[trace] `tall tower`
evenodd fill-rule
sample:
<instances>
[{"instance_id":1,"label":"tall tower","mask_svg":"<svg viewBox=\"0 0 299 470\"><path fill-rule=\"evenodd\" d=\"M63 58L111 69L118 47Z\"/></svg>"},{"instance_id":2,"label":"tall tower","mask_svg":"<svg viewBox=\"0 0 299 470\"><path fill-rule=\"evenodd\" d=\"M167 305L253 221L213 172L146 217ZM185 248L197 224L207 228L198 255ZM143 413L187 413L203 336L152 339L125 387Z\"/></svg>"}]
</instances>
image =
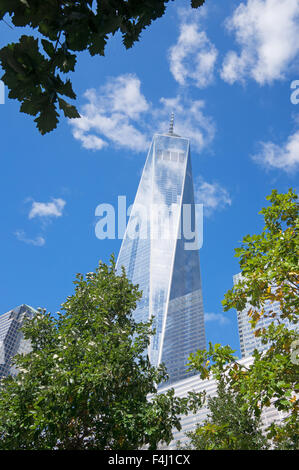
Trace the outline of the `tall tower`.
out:
<instances>
[{"instance_id":1,"label":"tall tower","mask_svg":"<svg viewBox=\"0 0 299 470\"><path fill-rule=\"evenodd\" d=\"M138 284L144 294L134 313L135 321L147 321L153 316L156 332L151 341L148 352L151 363L156 366L163 362L166 366L169 376L169 384L194 374L186 371L186 364L190 353L205 348L205 340L204 319L196 222L192 173L189 140L173 134L173 115L168 134L163 135L157 134L153 137L117 261L117 270L124 266L128 277L134 284Z\"/></svg>"}]
</instances>

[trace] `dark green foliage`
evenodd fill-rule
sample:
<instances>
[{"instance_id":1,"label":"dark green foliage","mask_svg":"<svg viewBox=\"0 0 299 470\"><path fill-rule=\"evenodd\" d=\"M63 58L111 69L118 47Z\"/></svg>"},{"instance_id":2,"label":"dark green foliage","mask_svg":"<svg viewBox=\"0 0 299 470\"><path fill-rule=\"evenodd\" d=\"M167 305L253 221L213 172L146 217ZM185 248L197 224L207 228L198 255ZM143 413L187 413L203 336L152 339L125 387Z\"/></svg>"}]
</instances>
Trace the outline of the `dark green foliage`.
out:
<instances>
[{"instance_id":1,"label":"dark green foliage","mask_svg":"<svg viewBox=\"0 0 299 470\"><path fill-rule=\"evenodd\" d=\"M63 101L62 96L66 96L72 99L76 98L70 80L64 81L58 73L74 72L78 52L88 50L92 56L105 54L105 47L110 36L117 32L121 33L124 46L128 49L139 39L142 31L154 21L164 15L167 3L171 0L78 0L74 1L66 0L0 0L0 20L9 16L15 27L21 27L28 26L37 32L37 38L23 35L18 42L9 44L0 50L0 62L4 72L2 79L10 91L8 97L21 101L21 111L34 116L38 115L35 121L40 132L44 134L56 128L58 122L57 103L67 117L72 118L80 117L75 107ZM204 0L191 0L191 7L197 8L204 4ZM6 27L3 21L2 26Z\"/></svg>"},{"instance_id":2,"label":"dark green foliage","mask_svg":"<svg viewBox=\"0 0 299 470\"><path fill-rule=\"evenodd\" d=\"M208 417L202 425L198 426L196 430L187 434L190 439L192 449L207 450L256 450L268 448L267 438L262 434L260 417L256 417L252 411L248 410L244 401L243 397L232 389L226 387L224 381L220 379L217 389L217 396L208 398L207 406L209 411Z\"/></svg>"}]
</instances>

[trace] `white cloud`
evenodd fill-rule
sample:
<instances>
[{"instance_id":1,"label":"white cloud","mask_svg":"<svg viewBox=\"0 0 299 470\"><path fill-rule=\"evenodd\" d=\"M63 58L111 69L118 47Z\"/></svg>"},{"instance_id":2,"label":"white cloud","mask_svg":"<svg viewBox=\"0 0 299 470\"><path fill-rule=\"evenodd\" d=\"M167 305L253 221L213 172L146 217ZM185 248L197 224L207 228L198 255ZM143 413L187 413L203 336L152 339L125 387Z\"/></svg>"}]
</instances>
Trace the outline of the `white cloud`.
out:
<instances>
[{"instance_id":1,"label":"white cloud","mask_svg":"<svg viewBox=\"0 0 299 470\"><path fill-rule=\"evenodd\" d=\"M176 81L181 85L185 85L189 82L200 88L206 87L213 81L214 75L214 69L218 53L215 47L211 42L204 31L200 31L198 22L183 22L180 27L180 32L178 40L176 44L170 48L169 52L170 70Z\"/></svg>"},{"instance_id":2,"label":"white cloud","mask_svg":"<svg viewBox=\"0 0 299 470\"><path fill-rule=\"evenodd\" d=\"M59 198L55 199L51 199L53 200L50 202L45 203L33 201L31 209L29 213L29 219L31 219L35 217L58 217L62 216L63 210L66 203L63 199Z\"/></svg>"},{"instance_id":3,"label":"white cloud","mask_svg":"<svg viewBox=\"0 0 299 470\"><path fill-rule=\"evenodd\" d=\"M255 161L261 164L266 167L271 168L278 168L287 171L293 170L297 170L299 166L299 129L296 132L289 136L286 142L281 146L278 145L272 142L261 142L261 151L257 154L252 157Z\"/></svg>"},{"instance_id":4,"label":"white cloud","mask_svg":"<svg viewBox=\"0 0 299 470\"><path fill-rule=\"evenodd\" d=\"M119 112L124 114L133 119L139 119L140 113L147 110L149 106L145 98L140 91L140 81L135 75L124 75L111 80L104 88L106 104L113 112Z\"/></svg>"},{"instance_id":5,"label":"white cloud","mask_svg":"<svg viewBox=\"0 0 299 470\"><path fill-rule=\"evenodd\" d=\"M201 177L196 180L195 185L195 202L198 204L203 204L204 210L204 215L209 216L217 210L221 210L232 204L231 198L227 190L218 183L209 183L205 181Z\"/></svg>"},{"instance_id":6,"label":"white cloud","mask_svg":"<svg viewBox=\"0 0 299 470\"><path fill-rule=\"evenodd\" d=\"M149 143L148 138L136 127L142 113L148 110L149 105L145 98L140 91L140 80L134 75L128 74L109 79L108 83L100 88L98 92L93 89L87 90L84 95L88 102L82 107L81 118L70 121L73 128L73 136L82 142L83 147L88 149L99 150L110 143L118 147L124 147L136 151L144 151L147 147Z\"/></svg>"},{"instance_id":7,"label":"white cloud","mask_svg":"<svg viewBox=\"0 0 299 470\"><path fill-rule=\"evenodd\" d=\"M173 110L176 114L175 125L175 132L191 139L192 148L199 151L213 140L215 132L215 126L212 119L204 114L204 101L200 100L193 101L185 97L179 95L171 99L161 98L160 104L156 107L149 103L141 92L141 82L135 75L127 74L110 79L108 83L97 90L87 90L84 95L88 102L82 106L81 118L70 121L74 138L80 140L84 148L95 150L99 150L106 146L111 145L118 148L125 148L138 152L144 152L148 149L152 136L156 132L168 132L170 115Z\"/></svg>"},{"instance_id":8,"label":"white cloud","mask_svg":"<svg viewBox=\"0 0 299 470\"><path fill-rule=\"evenodd\" d=\"M235 33L235 38L241 49L239 55L234 51L229 51L224 60L221 72L222 79L232 84L237 81L244 81L250 77L260 84L270 83L278 79L283 79L288 68L299 52L299 0L247 0L247 3L241 3L236 9L231 17L226 20L227 29Z\"/></svg>"},{"instance_id":9,"label":"white cloud","mask_svg":"<svg viewBox=\"0 0 299 470\"><path fill-rule=\"evenodd\" d=\"M31 244L32 245L41 247L41 246L45 245L45 238L40 236L37 237L33 239L28 238L23 230L19 230L15 232L15 235L19 241L21 241L27 244Z\"/></svg>"},{"instance_id":10,"label":"white cloud","mask_svg":"<svg viewBox=\"0 0 299 470\"><path fill-rule=\"evenodd\" d=\"M217 322L221 325L227 324L231 322L230 321L226 316L221 313L205 313L205 322Z\"/></svg>"},{"instance_id":11,"label":"white cloud","mask_svg":"<svg viewBox=\"0 0 299 470\"><path fill-rule=\"evenodd\" d=\"M92 150L100 150L104 147L107 146L107 142L106 142L97 136L92 134L89 134L85 135L83 130L80 127L84 121L85 118L80 118L83 120L79 123L78 124L77 129L73 129L73 135L76 139L81 141L84 148ZM88 126L87 129L88 131Z\"/></svg>"},{"instance_id":12,"label":"white cloud","mask_svg":"<svg viewBox=\"0 0 299 470\"><path fill-rule=\"evenodd\" d=\"M172 111L175 113L175 133L182 136L190 139L192 148L193 149L199 152L211 143L214 138L215 132L215 124L211 117L204 114L204 110L205 104L203 100L192 100L179 95L176 97L171 99L161 98L161 107L153 111L153 115L156 128L159 132L168 132L169 122L169 117Z\"/></svg>"},{"instance_id":13,"label":"white cloud","mask_svg":"<svg viewBox=\"0 0 299 470\"><path fill-rule=\"evenodd\" d=\"M41 230L45 231L47 225L52 217L62 217L64 207L66 203L63 199L59 198L53 198L52 201L44 203L40 202L32 201L31 197L24 202L31 202L31 208L29 212L28 218L32 219L36 217L39 217L41 221ZM28 238L24 230L16 230L15 235L19 241L35 246L42 246L46 244L46 239L42 236L38 236L34 238Z\"/></svg>"}]
</instances>

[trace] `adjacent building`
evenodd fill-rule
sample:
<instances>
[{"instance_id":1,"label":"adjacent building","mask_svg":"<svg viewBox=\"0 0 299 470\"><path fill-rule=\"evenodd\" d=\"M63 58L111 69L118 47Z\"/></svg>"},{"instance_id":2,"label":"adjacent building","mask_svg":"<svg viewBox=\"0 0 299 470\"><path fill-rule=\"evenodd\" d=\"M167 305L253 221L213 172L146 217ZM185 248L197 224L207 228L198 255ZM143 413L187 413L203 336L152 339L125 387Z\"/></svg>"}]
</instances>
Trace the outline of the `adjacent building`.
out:
<instances>
[{"instance_id":1,"label":"adjacent building","mask_svg":"<svg viewBox=\"0 0 299 470\"><path fill-rule=\"evenodd\" d=\"M9 375L16 375L18 371L11 361L16 354L25 354L29 352L31 348L29 341L24 339L22 332L20 330L24 322L25 318L32 318L37 312L31 307L27 305L21 305L0 316L0 380Z\"/></svg>"},{"instance_id":2,"label":"adjacent building","mask_svg":"<svg viewBox=\"0 0 299 470\"><path fill-rule=\"evenodd\" d=\"M255 330L259 328L266 328L274 321L272 317L267 317L267 314L274 312L278 317L280 314L280 306L278 301L272 302L267 300L263 307L265 313L258 322L256 328L253 329L249 321L248 310L253 307L248 303L242 311L238 312L237 311L238 327L240 343L241 357L244 358L252 356L253 351L256 349L260 351L264 350L266 346L261 342L261 338L254 335ZM241 272L233 276L233 282L235 286L242 278ZM289 325L288 321L284 319L284 323Z\"/></svg>"},{"instance_id":3,"label":"adjacent building","mask_svg":"<svg viewBox=\"0 0 299 470\"><path fill-rule=\"evenodd\" d=\"M117 262L118 271L124 265L128 278L142 290L143 296L134 314L136 320L145 322L154 316L154 325L156 332L152 339L148 352L151 363L156 366L163 362L166 366L169 376L169 383L173 383L193 374L187 371L186 363L191 352L205 348L205 337L203 305L199 259L199 239L197 227L189 140L173 134L173 121L172 120L169 133L154 135L148 154Z\"/></svg>"}]
</instances>

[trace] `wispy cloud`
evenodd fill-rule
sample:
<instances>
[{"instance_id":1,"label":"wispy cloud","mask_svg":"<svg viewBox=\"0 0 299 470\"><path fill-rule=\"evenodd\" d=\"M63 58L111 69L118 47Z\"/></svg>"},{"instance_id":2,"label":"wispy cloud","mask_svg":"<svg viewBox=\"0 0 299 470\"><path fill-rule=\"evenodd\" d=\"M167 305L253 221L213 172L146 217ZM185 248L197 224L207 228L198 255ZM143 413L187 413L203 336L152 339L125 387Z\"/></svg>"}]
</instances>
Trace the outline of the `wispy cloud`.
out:
<instances>
[{"instance_id":1,"label":"wispy cloud","mask_svg":"<svg viewBox=\"0 0 299 470\"><path fill-rule=\"evenodd\" d=\"M218 183L217 182L209 183L200 177L195 180L195 202L199 204L203 204L204 214L209 217L217 210L222 210L226 208L232 204L231 198L227 190Z\"/></svg>"},{"instance_id":2,"label":"wispy cloud","mask_svg":"<svg viewBox=\"0 0 299 470\"><path fill-rule=\"evenodd\" d=\"M287 172L297 170L299 167L299 130L289 136L286 142L281 145L281 146L269 141L270 142L261 142L260 145L261 149L260 152L253 156L253 160L267 168L276 168L284 170Z\"/></svg>"},{"instance_id":3,"label":"wispy cloud","mask_svg":"<svg viewBox=\"0 0 299 470\"><path fill-rule=\"evenodd\" d=\"M201 30L200 23L197 18L191 20L189 14L185 18L181 15L180 33L176 44L170 48L169 53L170 70L173 76L178 83L183 86L189 84L195 85L196 87L203 88L209 85L214 80L214 69L218 53L216 48L209 39L205 31Z\"/></svg>"},{"instance_id":4,"label":"wispy cloud","mask_svg":"<svg viewBox=\"0 0 299 470\"><path fill-rule=\"evenodd\" d=\"M40 231L44 234L48 225L53 218L62 217L66 201L60 198L52 198L52 200L48 202L39 202L35 201L31 198L29 198L25 201L26 203L31 202L31 207L28 214L28 219L31 220L38 217L40 227ZM34 238L28 237L23 229L18 229L14 234L18 240L27 244L40 247L45 245L46 241L46 237L40 235Z\"/></svg>"},{"instance_id":5,"label":"wispy cloud","mask_svg":"<svg viewBox=\"0 0 299 470\"><path fill-rule=\"evenodd\" d=\"M27 244L28 244L40 247L44 245L45 245L46 241L44 237L40 236L38 236L34 238L28 238L25 233L24 230L17 230L15 233L15 235L19 241L21 241Z\"/></svg>"},{"instance_id":6,"label":"wispy cloud","mask_svg":"<svg viewBox=\"0 0 299 470\"><path fill-rule=\"evenodd\" d=\"M28 216L29 220L30 219L37 217L47 217L45 218L54 217L60 217L62 216L64 207L66 203L63 199L59 198L55 199L55 198L51 200L53 201L47 202L38 202L34 201L32 202L32 206Z\"/></svg>"},{"instance_id":7,"label":"wispy cloud","mask_svg":"<svg viewBox=\"0 0 299 470\"><path fill-rule=\"evenodd\" d=\"M192 100L185 96L179 95L172 98L162 98L157 106L153 106L141 92L141 83L137 76L130 74L126 74L111 79L98 90L87 90L84 95L87 103L82 106L81 113L81 118L70 121L74 138L79 140L84 148L95 150L100 150L105 146L110 145L117 148L126 148L136 152L143 152L147 150L151 139L154 132L168 132L170 114L173 110L176 114L175 132L191 139L193 148L199 151L213 140L215 132L215 125L212 119L204 113L204 100Z\"/></svg>"},{"instance_id":8,"label":"wispy cloud","mask_svg":"<svg viewBox=\"0 0 299 470\"><path fill-rule=\"evenodd\" d=\"M224 325L230 323L230 319L225 316L224 314L220 313L205 313L205 322L216 322L220 324L220 325Z\"/></svg>"},{"instance_id":9,"label":"wispy cloud","mask_svg":"<svg viewBox=\"0 0 299 470\"><path fill-rule=\"evenodd\" d=\"M260 84L270 83L279 79L283 79L291 63L299 53L299 0L247 0L246 4L242 2L236 9L231 17L227 19L226 24L228 30L235 34L236 41L240 47L240 52L229 51L224 60L221 75L224 80L231 84L237 81L244 81L250 77Z\"/></svg>"}]
</instances>

